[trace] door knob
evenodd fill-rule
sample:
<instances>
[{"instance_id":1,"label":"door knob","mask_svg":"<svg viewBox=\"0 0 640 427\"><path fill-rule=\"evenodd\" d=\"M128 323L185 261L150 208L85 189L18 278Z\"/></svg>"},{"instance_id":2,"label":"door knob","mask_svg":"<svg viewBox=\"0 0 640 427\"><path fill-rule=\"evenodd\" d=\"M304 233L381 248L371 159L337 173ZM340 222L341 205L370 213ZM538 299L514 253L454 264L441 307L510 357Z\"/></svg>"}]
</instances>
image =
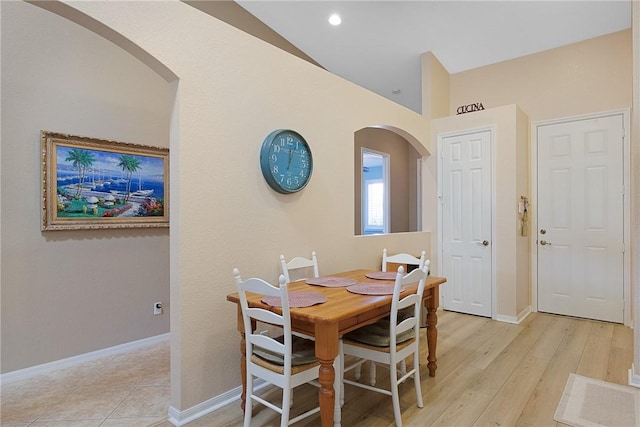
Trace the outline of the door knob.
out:
<instances>
[{"instance_id":1,"label":"door knob","mask_svg":"<svg viewBox=\"0 0 640 427\"><path fill-rule=\"evenodd\" d=\"M481 241L483 242L476 242L476 244L484 246L488 246L489 244L490 243L486 240Z\"/></svg>"},{"instance_id":2,"label":"door knob","mask_svg":"<svg viewBox=\"0 0 640 427\"><path fill-rule=\"evenodd\" d=\"M540 240L540 245L544 246L547 245L551 245L551 243L544 240Z\"/></svg>"},{"instance_id":3,"label":"door knob","mask_svg":"<svg viewBox=\"0 0 640 427\"><path fill-rule=\"evenodd\" d=\"M542 235L546 234L546 229L541 229L540 232L540 234L544 234Z\"/></svg>"}]
</instances>

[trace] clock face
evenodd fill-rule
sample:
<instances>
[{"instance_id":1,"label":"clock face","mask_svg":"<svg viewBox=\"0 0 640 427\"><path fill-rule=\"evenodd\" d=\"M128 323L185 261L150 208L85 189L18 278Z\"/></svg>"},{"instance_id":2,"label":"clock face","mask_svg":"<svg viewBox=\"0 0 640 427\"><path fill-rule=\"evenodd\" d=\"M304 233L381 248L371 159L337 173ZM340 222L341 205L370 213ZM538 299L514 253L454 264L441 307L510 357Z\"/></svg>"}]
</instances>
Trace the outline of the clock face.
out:
<instances>
[{"instance_id":1,"label":"clock face","mask_svg":"<svg viewBox=\"0 0 640 427\"><path fill-rule=\"evenodd\" d=\"M291 130L281 129L270 133L264 141L261 149L260 162L263 175L267 183L276 191L284 194L293 193L302 190L307 184L311 176L313 165L312 154L306 141L300 134Z\"/></svg>"}]
</instances>

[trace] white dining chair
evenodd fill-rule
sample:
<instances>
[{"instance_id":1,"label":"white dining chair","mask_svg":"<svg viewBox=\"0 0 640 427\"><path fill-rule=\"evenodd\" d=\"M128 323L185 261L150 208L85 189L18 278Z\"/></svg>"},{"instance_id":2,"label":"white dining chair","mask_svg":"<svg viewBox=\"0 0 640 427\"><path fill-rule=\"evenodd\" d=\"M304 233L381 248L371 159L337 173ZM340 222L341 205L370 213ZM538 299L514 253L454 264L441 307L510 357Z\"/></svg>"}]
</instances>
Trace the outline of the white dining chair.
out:
<instances>
[{"instance_id":1,"label":"white dining chair","mask_svg":"<svg viewBox=\"0 0 640 427\"><path fill-rule=\"evenodd\" d=\"M427 275L429 274L430 260L426 260L426 252L424 249L419 258L407 253L399 253L392 255L388 255L387 248L383 249L382 264L382 271L387 272L388 263L401 264L415 266L419 269L423 269L426 264L427 266ZM376 382L376 367L374 363L371 363L369 371L369 381L372 386L374 386ZM356 380L361 377L360 367L357 367L355 371ZM406 373L406 367L404 361L401 362L401 372L402 374ZM418 319L422 319L422 315L420 314Z\"/></svg>"},{"instance_id":2,"label":"white dining chair","mask_svg":"<svg viewBox=\"0 0 640 427\"><path fill-rule=\"evenodd\" d=\"M382 319L373 324L365 326L343 336L339 343L342 368L340 372L343 384L348 384L392 396L394 416L396 427L402 427L398 385L413 376L416 395L417 406L423 408L419 371L419 339L420 333L419 316L427 273L426 268L417 269L404 276L404 268L400 266L396 275L389 319ZM343 374L367 361L389 365L390 381L390 390L346 379ZM405 361L409 356L413 356L413 367L407 372L399 374L399 365L401 361ZM405 286L417 282L416 292L400 297ZM352 356L358 359L348 366L344 364L345 356ZM341 401L344 401L344 387L341 387Z\"/></svg>"},{"instance_id":3,"label":"white dining chair","mask_svg":"<svg viewBox=\"0 0 640 427\"><path fill-rule=\"evenodd\" d=\"M387 264L390 263L410 265L416 265L418 269L423 269L426 258L426 252L424 249L421 253L421 255L419 258L415 256L408 253L399 253L392 255L388 255L386 247L384 250L383 248L382 265L382 271L385 272L387 271Z\"/></svg>"},{"instance_id":4,"label":"white dining chair","mask_svg":"<svg viewBox=\"0 0 640 427\"><path fill-rule=\"evenodd\" d=\"M257 402L281 414L281 427L287 426L320 411L319 406L305 412L290 420L290 407L292 403L292 388L309 382L319 387L317 380L319 373L319 362L315 356L315 342L292 335L287 282L283 274L279 278L279 287L274 286L259 278L241 279L238 269L234 269L233 274L239 296L245 333L246 351L246 400L244 420L244 427L249 427L251 422L253 402ZM281 406L277 406L255 393L253 385L256 377L283 389ZM278 297L282 308L282 315L262 308L252 308L248 306L247 292L255 293L267 296ZM283 336L275 338L252 331L252 323L258 321L282 327Z\"/></svg>"},{"instance_id":5,"label":"white dining chair","mask_svg":"<svg viewBox=\"0 0 640 427\"><path fill-rule=\"evenodd\" d=\"M285 277L287 283L294 281L300 281L312 277L316 278L319 277L319 270L317 256L315 251L313 251L310 258L299 257L299 256L293 258L287 262L285 256L280 254L280 261L282 273ZM290 278L295 269L297 275L296 275L293 280ZM313 276L310 274L300 274L303 273L311 273L311 268Z\"/></svg>"}]
</instances>

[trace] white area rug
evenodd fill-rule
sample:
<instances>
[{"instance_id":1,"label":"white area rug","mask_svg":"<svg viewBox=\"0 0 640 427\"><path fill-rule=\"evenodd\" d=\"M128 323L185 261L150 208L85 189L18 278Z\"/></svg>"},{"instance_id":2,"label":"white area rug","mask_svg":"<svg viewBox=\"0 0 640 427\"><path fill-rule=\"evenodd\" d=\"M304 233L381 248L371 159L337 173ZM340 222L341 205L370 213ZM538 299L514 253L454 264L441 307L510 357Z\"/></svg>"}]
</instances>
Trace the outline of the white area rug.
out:
<instances>
[{"instance_id":1,"label":"white area rug","mask_svg":"<svg viewBox=\"0 0 640 427\"><path fill-rule=\"evenodd\" d=\"M640 426L640 389L606 382L574 374L570 374L562 396L555 413L553 420L576 427L593 427L597 426L618 427L635 427Z\"/></svg>"}]
</instances>

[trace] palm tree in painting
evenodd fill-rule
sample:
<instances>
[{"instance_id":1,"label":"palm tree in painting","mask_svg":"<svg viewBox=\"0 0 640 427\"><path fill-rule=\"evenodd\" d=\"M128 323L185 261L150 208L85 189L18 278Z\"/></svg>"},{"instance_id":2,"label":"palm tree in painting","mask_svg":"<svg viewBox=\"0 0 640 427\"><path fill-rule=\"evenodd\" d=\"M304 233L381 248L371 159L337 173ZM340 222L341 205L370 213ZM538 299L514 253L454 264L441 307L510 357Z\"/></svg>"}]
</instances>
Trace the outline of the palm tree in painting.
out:
<instances>
[{"instance_id":1,"label":"palm tree in painting","mask_svg":"<svg viewBox=\"0 0 640 427\"><path fill-rule=\"evenodd\" d=\"M79 182L78 181L75 197L79 198L85 179L87 169L88 170L95 160L94 156L91 152L84 150L74 148L70 150L65 160L67 162L72 162L73 168L78 170Z\"/></svg>"},{"instance_id":2,"label":"palm tree in painting","mask_svg":"<svg viewBox=\"0 0 640 427\"><path fill-rule=\"evenodd\" d=\"M136 157L128 155L120 155L118 166L126 173L126 177L127 183L126 185L125 204L128 200L130 195L132 176L141 166L140 160Z\"/></svg>"}]
</instances>

